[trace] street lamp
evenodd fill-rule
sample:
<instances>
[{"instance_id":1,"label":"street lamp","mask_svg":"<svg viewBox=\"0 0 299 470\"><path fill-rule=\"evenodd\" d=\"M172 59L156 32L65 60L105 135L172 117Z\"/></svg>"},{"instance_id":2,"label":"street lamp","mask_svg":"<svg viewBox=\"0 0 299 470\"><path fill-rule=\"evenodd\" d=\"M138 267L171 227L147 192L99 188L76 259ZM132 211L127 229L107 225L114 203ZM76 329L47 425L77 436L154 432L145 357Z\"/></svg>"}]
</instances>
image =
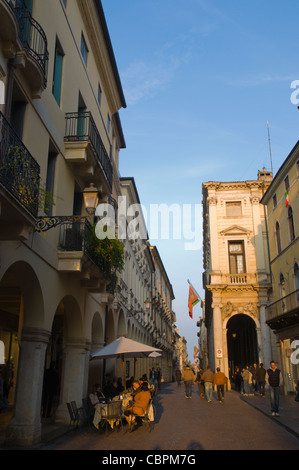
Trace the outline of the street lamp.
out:
<instances>
[{"instance_id":1,"label":"street lamp","mask_svg":"<svg viewBox=\"0 0 299 470\"><path fill-rule=\"evenodd\" d=\"M45 232L51 229L64 223L77 223L84 222L94 214L96 209L99 202L99 190L95 187L93 183L90 183L90 186L85 188L82 192L85 208L88 216L75 215L67 216L52 216L38 217L34 230L36 232Z\"/></svg>"},{"instance_id":2,"label":"street lamp","mask_svg":"<svg viewBox=\"0 0 299 470\"><path fill-rule=\"evenodd\" d=\"M94 184L90 182L90 186L84 189L83 192L83 196L85 208L89 216L93 215L95 211L99 201L99 192L97 188L95 188Z\"/></svg>"},{"instance_id":3,"label":"street lamp","mask_svg":"<svg viewBox=\"0 0 299 470\"><path fill-rule=\"evenodd\" d=\"M145 303L146 310L149 310L151 305L151 300L148 298L147 298L144 303Z\"/></svg>"}]
</instances>

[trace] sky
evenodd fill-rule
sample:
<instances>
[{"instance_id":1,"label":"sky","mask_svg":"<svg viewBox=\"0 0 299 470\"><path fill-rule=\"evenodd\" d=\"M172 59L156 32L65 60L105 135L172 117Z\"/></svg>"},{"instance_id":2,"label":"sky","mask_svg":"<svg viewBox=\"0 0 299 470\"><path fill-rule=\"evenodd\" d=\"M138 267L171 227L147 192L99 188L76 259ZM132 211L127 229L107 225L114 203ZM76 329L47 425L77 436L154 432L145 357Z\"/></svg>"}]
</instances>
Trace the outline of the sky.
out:
<instances>
[{"instance_id":1,"label":"sky","mask_svg":"<svg viewBox=\"0 0 299 470\"><path fill-rule=\"evenodd\" d=\"M179 335L186 337L189 359L193 361L193 348L198 343L196 323L201 313L200 303L194 307L192 320L188 313L188 278L203 299L202 275L203 269L202 234L202 183L209 181L236 181L257 179L258 170L273 168L274 175L297 142L299 135L299 112L297 108L299 95L298 0L251 0L247 2L238 0L102 0L104 11L127 105L127 109L120 109L120 116L127 147L120 154L120 176L134 177L141 203L144 207L148 225L150 243L157 246L174 291L175 299L173 303ZM176 216L170 220L169 236L161 229L157 231L153 226L152 208L162 204L176 208ZM271 153L270 157L267 122L269 126ZM191 220L188 211L183 210L184 206L189 207Z\"/></svg>"}]
</instances>

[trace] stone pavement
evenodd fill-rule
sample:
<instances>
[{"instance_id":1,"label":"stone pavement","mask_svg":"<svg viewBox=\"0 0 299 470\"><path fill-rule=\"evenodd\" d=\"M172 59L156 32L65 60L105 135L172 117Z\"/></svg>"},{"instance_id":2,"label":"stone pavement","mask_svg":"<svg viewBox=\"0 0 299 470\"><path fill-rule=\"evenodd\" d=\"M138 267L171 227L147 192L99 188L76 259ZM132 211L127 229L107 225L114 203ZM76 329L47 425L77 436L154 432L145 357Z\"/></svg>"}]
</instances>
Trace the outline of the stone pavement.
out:
<instances>
[{"instance_id":1,"label":"stone pavement","mask_svg":"<svg viewBox=\"0 0 299 470\"><path fill-rule=\"evenodd\" d=\"M43 424L42 442L32 449L52 450L56 449L69 450L77 449L96 450L173 450L209 450L234 449L239 450L260 449L264 450L277 449L299 450L299 403L295 402L294 397L281 397L280 416L274 419L271 415L269 395L264 398L257 396L244 397L233 391L226 393L223 405L218 403L214 391L213 402L209 404L199 397L197 386L193 386L192 400L185 399L184 386L178 387L176 383L162 385L155 399L156 411L155 428L150 434L147 429L142 427L131 433L120 431L106 434L87 427L74 431L69 431L67 426L62 427L54 423Z\"/></svg>"},{"instance_id":2,"label":"stone pavement","mask_svg":"<svg viewBox=\"0 0 299 470\"><path fill-rule=\"evenodd\" d=\"M280 417L272 417L270 405L270 398L268 392L264 398L259 395L249 396L240 395L240 398L247 403L281 426L294 435L299 438L299 402L295 401L295 395L280 396Z\"/></svg>"}]
</instances>

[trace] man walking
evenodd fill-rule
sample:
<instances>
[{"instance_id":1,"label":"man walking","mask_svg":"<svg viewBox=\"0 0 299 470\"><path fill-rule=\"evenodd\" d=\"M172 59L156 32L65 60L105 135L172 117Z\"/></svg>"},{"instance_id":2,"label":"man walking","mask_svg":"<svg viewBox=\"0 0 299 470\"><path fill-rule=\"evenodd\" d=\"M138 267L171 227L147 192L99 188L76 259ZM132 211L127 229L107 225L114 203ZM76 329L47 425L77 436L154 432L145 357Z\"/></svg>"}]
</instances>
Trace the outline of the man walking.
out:
<instances>
[{"instance_id":1,"label":"man walking","mask_svg":"<svg viewBox=\"0 0 299 470\"><path fill-rule=\"evenodd\" d=\"M280 391L280 385L282 385L282 375L280 370L276 366L275 361L270 361L270 367L267 371L266 378L266 382L269 386L270 392L270 399L272 416L279 416Z\"/></svg>"},{"instance_id":2,"label":"man walking","mask_svg":"<svg viewBox=\"0 0 299 470\"><path fill-rule=\"evenodd\" d=\"M224 373L220 371L220 369L221 368L217 367L215 376L214 377L214 386L216 385L217 388L218 402L221 403L224 401L224 387L227 383L227 379Z\"/></svg>"},{"instance_id":3,"label":"man walking","mask_svg":"<svg viewBox=\"0 0 299 470\"><path fill-rule=\"evenodd\" d=\"M209 366L208 366L206 371L204 372L202 376L202 380L204 381L205 391L206 398L208 402L208 403L212 402L213 384L214 379L214 375Z\"/></svg>"},{"instance_id":4,"label":"man walking","mask_svg":"<svg viewBox=\"0 0 299 470\"><path fill-rule=\"evenodd\" d=\"M257 381L258 385L258 389L259 393L262 397L265 397L265 381L266 371L263 366L264 366L263 363L260 363L260 367L257 369L256 374Z\"/></svg>"},{"instance_id":5,"label":"man walking","mask_svg":"<svg viewBox=\"0 0 299 470\"><path fill-rule=\"evenodd\" d=\"M184 367L182 378L185 384L185 398L190 398L191 400L192 386L192 385L195 380L195 375L192 370L187 364L185 368Z\"/></svg>"}]
</instances>

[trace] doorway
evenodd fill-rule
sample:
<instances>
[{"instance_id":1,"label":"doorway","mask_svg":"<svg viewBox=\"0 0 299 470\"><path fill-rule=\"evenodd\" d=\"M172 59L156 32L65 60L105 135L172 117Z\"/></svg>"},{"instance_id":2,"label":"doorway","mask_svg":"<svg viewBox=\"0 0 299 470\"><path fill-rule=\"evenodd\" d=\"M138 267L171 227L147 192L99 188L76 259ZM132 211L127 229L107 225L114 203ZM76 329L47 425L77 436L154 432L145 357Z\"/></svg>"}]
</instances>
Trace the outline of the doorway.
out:
<instances>
[{"instance_id":1,"label":"doorway","mask_svg":"<svg viewBox=\"0 0 299 470\"><path fill-rule=\"evenodd\" d=\"M233 372L237 366L241 369L247 365L251 365L258 362L258 350L256 326L254 321L248 315L242 314L234 315L228 322L227 327L227 339L228 353L229 369Z\"/></svg>"}]
</instances>

